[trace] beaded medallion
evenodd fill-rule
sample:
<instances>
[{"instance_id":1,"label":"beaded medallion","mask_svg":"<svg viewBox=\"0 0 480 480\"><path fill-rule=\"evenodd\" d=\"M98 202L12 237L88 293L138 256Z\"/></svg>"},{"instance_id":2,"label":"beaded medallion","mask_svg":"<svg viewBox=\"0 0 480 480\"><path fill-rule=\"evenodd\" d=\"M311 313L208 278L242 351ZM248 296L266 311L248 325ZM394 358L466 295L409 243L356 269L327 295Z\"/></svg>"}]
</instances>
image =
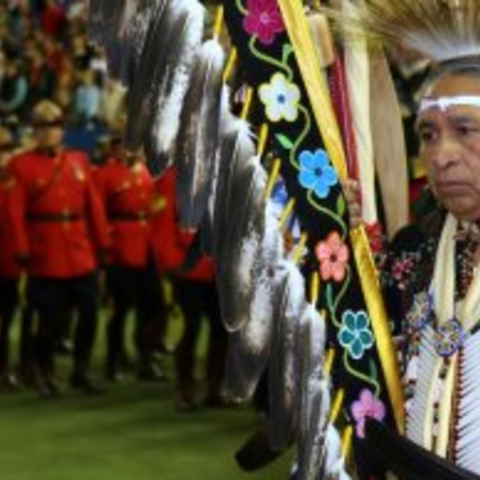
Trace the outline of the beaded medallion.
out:
<instances>
[{"instance_id":1,"label":"beaded medallion","mask_svg":"<svg viewBox=\"0 0 480 480\"><path fill-rule=\"evenodd\" d=\"M458 351L463 344L466 337L466 333L460 321L455 317L454 317L435 329L435 348L438 355L445 358L451 356Z\"/></svg>"}]
</instances>

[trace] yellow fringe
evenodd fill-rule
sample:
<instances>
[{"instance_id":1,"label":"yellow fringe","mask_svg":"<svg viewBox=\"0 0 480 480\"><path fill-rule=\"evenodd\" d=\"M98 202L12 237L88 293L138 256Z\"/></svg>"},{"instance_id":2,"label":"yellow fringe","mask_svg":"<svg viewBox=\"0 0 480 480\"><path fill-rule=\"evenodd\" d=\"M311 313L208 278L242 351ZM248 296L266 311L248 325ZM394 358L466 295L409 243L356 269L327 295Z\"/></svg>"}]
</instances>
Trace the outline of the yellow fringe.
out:
<instances>
[{"instance_id":1,"label":"yellow fringe","mask_svg":"<svg viewBox=\"0 0 480 480\"><path fill-rule=\"evenodd\" d=\"M279 221L279 229L283 231L289 218L291 215L293 210L296 203L296 199L294 198L293 198L289 200L289 201L283 212L281 217Z\"/></svg>"},{"instance_id":2,"label":"yellow fringe","mask_svg":"<svg viewBox=\"0 0 480 480\"><path fill-rule=\"evenodd\" d=\"M324 368L324 374L327 378L331 374L336 353L334 349L330 348L327 352L325 357Z\"/></svg>"},{"instance_id":3,"label":"yellow fringe","mask_svg":"<svg viewBox=\"0 0 480 480\"><path fill-rule=\"evenodd\" d=\"M294 257L293 255L293 260L296 265L298 265L301 259L302 254L306 244L308 237L307 233L306 232L302 233L302 234L298 244L295 248Z\"/></svg>"},{"instance_id":4,"label":"yellow fringe","mask_svg":"<svg viewBox=\"0 0 480 480\"><path fill-rule=\"evenodd\" d=\"M353 428L350 424L349 426L347 426L343 433L342 438L342 455L344 459L348 458L349 455L351 450L353 433Z\"/></svg>"},{"instance_id":5,"label":"yellow fringe","mask_svg":"<svg viewBox=\"0 0 480 480\"><path fill-rule=\"evenodd\" d=\"M253 100L253 90L251 87L247 87L246 91L245 100L240 116L241 120L247 120L248 116L249 116Z\"/></svg>"},{"instance_id":6,"label":"yellow fringe","mask_svg":"<svg viewBox=\"0 0 480 480\"><path fill-rule=\"evenodd\" d=\"M217 7L216 12L213 31L213 37L218 40L219 39L222 32L223 21L224 15L224 9L223 5L221 5Z\"/></svg>"},{"instance_id":7,"label":"yellow fringe","mask_svg":"<svg viewBox=\"0 0 480 480\"><path fill-rule=\"evenodd\" d=\"M267 185L265 192L265 197L269 199L272 194L272 192L279 175L281 164L281 160L280 158L276 158L273 163L270 173Z\"/></svg>"},{"instance_id":8,"label":"yellow fringe","mask_svg":"<svg viewBox=\"0 0 480 480\"><path fill-rule=\"evenodd\" d=\"M320 285L320 278L318 272L314 272L311 277L310 286L310 299L311 303L315 306L317 304L319 295Z\"/></svg>"},{"instance_id":9,"label":"yellow fringe","mask_svg":"<svg viewBox=\"0 0 480 480\"><path fill-rule=\"evenodd\" d=\"M264 155L267 141L269 132L269 127L267 123L265 123L261 125L259 134L258 138L257 153L260 158Z\"/></svg>"},{"instance_id":10,"label":"yellow fringe","mask_svg":"<svg viewBox=\"0 0 480 480\"><path fill-rule=\"evenodd\" d=\"M237 61L238 57L238 52L236 48L232 48L230 52L226 66L224 71L223 78L223 79L226 84L229 80Z\"/></svg>"},{"instance_id":11,"label":"yellow fringe","mask_svg":"<svg viewBox=\"0 0 480 480\"><path fill-rule=\"evenodd\" d=\"M335 423L339 416L343 403L345 396L345 392L343 388L340 388L337 392L334 401L330 414L330 416L329 420L331 423Z\"/></svg>"}]
</instances>

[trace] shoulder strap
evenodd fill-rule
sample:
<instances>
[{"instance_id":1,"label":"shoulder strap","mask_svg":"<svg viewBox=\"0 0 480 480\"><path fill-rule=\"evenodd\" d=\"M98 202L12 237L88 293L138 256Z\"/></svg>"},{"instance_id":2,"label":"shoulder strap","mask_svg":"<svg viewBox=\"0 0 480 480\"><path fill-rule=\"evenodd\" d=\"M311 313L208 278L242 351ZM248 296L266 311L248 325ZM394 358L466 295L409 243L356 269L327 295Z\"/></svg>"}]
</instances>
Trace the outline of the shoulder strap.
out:
<instances>
[{"instance_id":1,"label":"shoulder strap","mask_svg":"<svg viewBox=\"0 0 480 480\"><path fill-rule=\"evenodd\" d=\"M46 183L35 191L34 195L30 198L34 201L39 201L49 190L60 178L65 166L67 162L67 153L62 151L54 160L54 166L53 171L50 177Z\"/></svg>"},{"instance_id":2,"label":"shoulder strap","mask_svg":"<svg viewBox=\"0 0 480 480\"><path fill-rule=\"evenodd\" d=\"M132 188L134 184L133 179L133 173L131 168L129 168L129 175L128 180L122 182L108 195L107 202L107 209L109 210L113 208L113 204L117 198L119 198L122 194L126 192Z\"/></svg>"}]
</instances>

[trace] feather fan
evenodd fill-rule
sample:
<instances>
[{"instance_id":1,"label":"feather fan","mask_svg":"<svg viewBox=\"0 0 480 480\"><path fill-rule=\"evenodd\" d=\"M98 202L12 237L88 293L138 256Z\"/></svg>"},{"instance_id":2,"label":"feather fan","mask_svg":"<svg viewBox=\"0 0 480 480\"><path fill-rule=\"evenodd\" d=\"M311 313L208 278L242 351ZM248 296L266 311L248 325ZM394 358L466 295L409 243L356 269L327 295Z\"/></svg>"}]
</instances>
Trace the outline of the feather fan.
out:
<instances>
[{"instance_id":1,"label":"feather fan","mask_svg":"<svg viewBox=\"0 0 480 480\"><path fill-rule=\"evenodd\" d=\"M171 39L166 47L168 51L164 70L157 72L158 76L154 79L151 91L150 102L149 128L145 138L145 147L150 170L154 173L159 174L166 166L162 161L169 156L173 155L174 144L180 127L180 118L185 98L190 84L195 58L201 44L204 29L205 13L204 7L197 0L177 0L178 6L183 12L173 26ZM221 89L217 88L217 114L221 95Z\"/></svg>"},{"instance_id":2,"label":"feather fan","mask_svg":"<svg viewBox=\"0 0 480 480\"><path fill-rule=\"evenodd\" d=\"M324 352L326 337L325 319L318 313L314 305L309 304L300 322L300 338L298 355L300 359L300 417L297 461L298 469L295 480L318 480L324 454L324 445L329 416L331 399L329 382L324 373Z\"/></svg>"},{"instance_id":3,"label":"feather fan","mask_svg":"<svg viewBox=\"0 0 480 480\"><path fill-rule=\"evenodd\" d=\"M202 221L201 227L202 245L203 252L210 257L214 257L214 240L215 236L214 231L215 203L216 204L219 181L219 177L223 139L226 126L230 125L230 121L233 116L230 110L229 102L230 100L230 90L227 84L224 84L222 88L222 95L220 107L219 143L215 157L212 173L211 185L206 213Z\"/></svg>"},{"instance_id":4,"label":"feather fan","mask_svg":"<svg viewBox=\"0 0 480 480\"><path fill-rule=\"evenodd\" d=\"M335 480L354 480L347 472L345 468L345 459L343 455L341 438L337 429L331 422L327 427L326 433L324 455L324 461L318 479Z\"/></svg>"},{"instance_id":5,"label":"feather fan","mask_svg":"<svg viewBox=\"0 0 480 480\"><path fill-rule=\"evenodd\" d=\"M149 96L154 80L160 76L160 72L164 69L168 53L168 44L173 34L172 27L179 13L177 8L168 8L166 0L157 1L155 9L150 12L150 17L146 22L147 12L137 15L131 47L132 51L131 72L131 83L127 100L127 120L125 144L127 148L134 150L140 147L147 129L149 113Z\"/></svg>"},{"instance_id":6,"label":"feather fan","mask_svg":"<svg viewBox=\"0 0 480 480\"><path fill-rule=\"evenodd\" d=\"M237 331L247 322L250 306L249 301L252 291L252 271L253 265L259 258L259 250L266 231L266 204L264 193L267 179L266 174L259 162L255 162L255 167L250 173L248 184L242 189L237 183L236 187L243 192L243 202L233 202L228 206L232 208L225 213L231 224L235 224L238 228L235 235L224 237L225 246L222 250L222 255L217 257L217 275L221 309L223 322L228 331ZM217 239L215 243L220 243L221 239Z\"/></svg>"},{"instance_id":7,"label":"feather fan","mask_svg":"<svg viewBox=\"0 0 480 480\"><path fill-rule=\"evenodd\" d=\"M221 144L219 158L219 166L217 184L215 191L213 226L213 256L218 259L222 256L222 249L229 245L231 225L237 221L230 216L236 207L232 201L235 189L240 189L245 196L245 175L252 170L253 166L249 160L255 155L255 144L248 123L231 115L225 119L223 131L221 135Z\"/></svg>"},{"instance_id":8,"label":"feather fan","mask_svg":"<svg viewBox=\"0 0 480 480\"><path fill-rule=\"evenodd\" d=\"M251 472L263 468L278 458L283 452L272 451L269 446L267 425L261 425L258 431L249 437L235 454L235 458L242 471Z\"/></svg>"},{"instance_id":9,"label":"feather fan","mask_svg":"<svg viewBox=\"0 0 480 480\"><path fill-rule=\"evenodd\" d=\"M125 33L127 26L135 12L137 3L135 0L116 0L108 12L105 35L106 35L106 43L118 41Z\"/></svg>"},{"instance_id":10,"label":"feather fan","mask_svg":"<svg viewBox=\"0 0 480 480\"><path fill-rule=\"evenodd\" d=\"M119 80L126 86L131 86L136 70L138 63L138 58L143 47L148 28L151 18L155 17L158 6L167 0L144 0L138 3L131 0L127 0L125 8L114 27L110 28L106 33L107 37L104 42L107 64L110 76Z\"/></svg>"},{"instance_id":11,"label":"feather fan","mask_svg":"<svg viewBox=\"0 0 480 480\"><path fill-rule=\"evenodd\" d=\"M87 30L88 36L91 41L102 45L103 43L105 28L106 21L105 14L105 8L108 3L106 0L90 0L88 7L88 19Z\"/></svg>"},{"instance_id":12,"label":"feather fan","mask_svg":"<svg viewBox=\"0 0 480 480\"><path fill-rule=\"evenodd\" d=\"M215 172L215 159L218 153L222 97L223 75L225 56L223 49L217 40L212 39L204 42L195 58L190 85L185 100L180 119L180 125L175 154L176 158L178 175L177 202L181 224L185 227L193 228L198 226L206 212L210 195L213 176ZM174 119L176 113L171 110L179 107L176 103L171 101L167 109L158 120L159 124L158 133L163 137L158 146L160 151L168 150L175 130ZM170 123L170 130L165 130Z\"/></svg>"},{"instance_id":13,"label":"feather fan","mask_svg":"<svg viewBox=\"0 0 480 480\"><path fill-rule=\"evenodd\" d=\"M476 0L370 0L363 5L358 5L352 12L347 14L329 9L323 10L342 25L355 30L360 27L373 37L402 44L437 62L480 54L480 3Z\"/></svg>"},{"instance_id":14,"label":"feather fan","mask_svg":"<svg viewBox=\"0 0 480 480\"><path fill-rule=\"evenodd\" d=\"M298 356L300 337L300 321L306 311L307 307L304 277L296 265L290 261L285 261L286 274L281 287L280 297L275 309L275 328L272 349L272 353L268 368L269 376L269 431L271 448L275 450L282 450L298 435L299 421L300 389L305 387L299 385L300 371L300 360Z\"/></svg>"},{"instance_id":15,"label":"feather fan","mask_svg":"<svg viewBox=\"0 0 480 480\"><path fill-rule=\"evenodd\" d=\"M219 271L219 292L223 307L223 320L226 326L231 332L229 338L229 346L227 354L226 389L229 395L238 401L244 401L252 396L259 381L265 370L270 354L274 328L274 307L277 302L283 277L286 272L280 260L283 256L283 241L278 228L278 223L270 203L267 204L263 237L259 242L255 233L252 238L247 237L242 242L242 252L238 258L226 259L233 271ZM222 286L229 275L238 282L227 282L234 287L228 292Z\"/></svg>"},{"instance_id":16,"label":"feather fan","mask_svg":"<svg viewBox=\"0 0 480 480\"><path fill-rule=\"evenodd\" d=\"M146 43L146 39L151 23L155 22L157 18L161 19L161 13L165 6L167 0L143 0L138 3L135 13L125 33L124 41L125 49L124 47L125 57L124 62L128 68L125 68L125 76L121 78L125 85L130 86L133 84L139 66L141 55Z\"/></svg>"},{"instance_id":17,"label":"feather fan","mask_svg":"<svg viewBox=\"0 0 480 480\"><path fill-rule=\"evenodd\" d=\"M123 42L130 23L141 3L134 0L117 0L113 1L99 0L94 0L89 3L88 32L89 40L105 48L107 56L107 62L109 65L109 73L116 77L117 73L116 65L121 64L122 52L124 47Z\"/></svg>"}]
</instances>

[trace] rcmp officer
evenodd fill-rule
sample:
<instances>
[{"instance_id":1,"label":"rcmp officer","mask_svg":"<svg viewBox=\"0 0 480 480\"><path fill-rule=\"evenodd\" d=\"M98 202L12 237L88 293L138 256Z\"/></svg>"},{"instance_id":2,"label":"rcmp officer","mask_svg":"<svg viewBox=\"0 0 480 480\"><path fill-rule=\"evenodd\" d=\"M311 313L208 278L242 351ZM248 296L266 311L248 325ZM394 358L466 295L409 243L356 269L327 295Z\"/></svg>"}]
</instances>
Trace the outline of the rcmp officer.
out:
<instances>
[{"instance_id":1,"label":"rcmp officer","mask_svg":"<svg viewBox=\"0 0 480 480\"><path fill-rule=\"evenodd\" d=\"M112 309L108 322L107 341L106 378L119 381L121 364L125 357L124 335L125 323L129 310L134 309L136 318L135 341L138 357L138 378L142 380L153 380L162 379L164 375L153 362L153 356L155 344L156 323L165 315L159 281L153 263L150 221L150 210L153 192L153 181L140 155L126 152L123 145L123 123L119 122L111 131L110 151L107 162L96 169L96 180L107 211L111 246L109 253L106 286Z\"/></svg>"},{"instance_id":2,"label":"rcmp officer","mask_svg":"<svg viewBox=\"0 0 480 480\"><path fill-rule=\"evenodd\" d=\"M50 396L58 393L54 375L54 346L60 332L64 309L73 306L78 314L75 336L74 364L70 380L71 386L91 394L101 393L101 389L93 385L88 375L89 362L97 324L97 255L107 249L107 235L105 213L90 173L88 159L84 153L65 149L63 145L64 121L60 108L51 101L43 100L34 107L32 115L36 148L13 158L9 165L9 172L16 184L10 189L11 200L8 206L13 246L17 261L26 268L29 278L29 299L39 316L39 324L35 340L35 354L37 366L36 379L40 394Z\"/></svg>"},{"instance_id":3,"label":"rcmp officer","mask_svg":"<svg viewBox=\"0 0 480 480\"><path fill-rule=\"evenodd\" d=\"M18 286L21 270L20 266L15 262L10 234L8 228L8 219L6 213L6 208L8 200L8 190L13 187L14 182L6 173L6 164L12 155L15 146L13 137L10 131L0 126L0 293L0 387L7 389L15 388L16 380L9 368L9 339L12 322L19 303Z\"/></svg>"},{"instance_id":4,"label":"rcmp officer","mask_svg":"<svg viewBox=\"0 0 480 480\"><path fill-rule=\"evenodd\" d=\"M201 329L201 320L204 316L209 324L209 336L206 363L206 390L205 405L214 408L224 406L225 402L222 393L227 343L227 333L222 322L212 260L203 254L190 265L187 256L193 245L195 233L181 228L178 221L175 196L176 186L176 170L171 166L155 183L156 208L153 213L152 224L156 265L160 272L169 274L174 284L174 297L180 308L185 322L183 332L174 354L177 389L176 407L182 411L190 411L196 408L196 382L194 374L196 369L196 352Z\"/></svg>"}]
</instances>

